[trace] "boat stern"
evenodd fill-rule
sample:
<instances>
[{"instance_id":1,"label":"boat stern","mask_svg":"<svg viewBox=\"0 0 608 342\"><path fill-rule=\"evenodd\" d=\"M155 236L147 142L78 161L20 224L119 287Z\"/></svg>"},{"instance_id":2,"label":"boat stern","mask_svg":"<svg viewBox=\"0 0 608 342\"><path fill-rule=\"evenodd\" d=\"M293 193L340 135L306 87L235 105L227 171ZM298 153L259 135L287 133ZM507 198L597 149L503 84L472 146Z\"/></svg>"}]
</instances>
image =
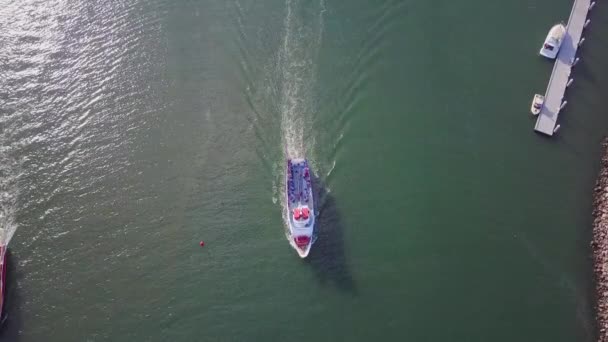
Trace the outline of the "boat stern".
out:
<instances>
[{"instance_id":1,"label":"boat stern","mask_svg":"<svg viewBox=\"0 0 608 342\"><path fill-rule=\"evenodd\" d=\"M541 56L551 59L555 59L557 55L558 51L558 48L549 44L544 44L542 48L541 48L539 52Z\"/></svg>"}]
</instances>

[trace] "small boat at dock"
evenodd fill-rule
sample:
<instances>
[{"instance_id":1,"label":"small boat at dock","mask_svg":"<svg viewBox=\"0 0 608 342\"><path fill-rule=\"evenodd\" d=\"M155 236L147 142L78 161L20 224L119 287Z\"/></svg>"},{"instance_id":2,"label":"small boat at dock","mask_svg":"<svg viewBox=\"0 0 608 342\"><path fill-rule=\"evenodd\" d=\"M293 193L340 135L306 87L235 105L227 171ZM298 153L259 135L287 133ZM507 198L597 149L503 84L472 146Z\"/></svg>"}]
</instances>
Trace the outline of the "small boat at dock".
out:
<instances>
[{"instance_id":1,"label":"small boat at dock","mask_svg":"<svg viewBox=\"0 0 608 342\"><path fill-rule=\"evenodd\" d=\"M533 115L538 115L540 112L542 108L544 101L544 96L539 94L535 94L532 102L530 110Z\"/></svg>"},{"instance_id":2,"label":"small boat at dock","mask_svg":"<svg viewBox=\"0 0 608 342\"><path fill-rule=\"evenodd\" d=\"M555 59L563 42L564 38L566 34L566 28L562 22L553 26L550 30L541 48L539 53L543 56L550 59Z\"/></svg>"}]
</instances>

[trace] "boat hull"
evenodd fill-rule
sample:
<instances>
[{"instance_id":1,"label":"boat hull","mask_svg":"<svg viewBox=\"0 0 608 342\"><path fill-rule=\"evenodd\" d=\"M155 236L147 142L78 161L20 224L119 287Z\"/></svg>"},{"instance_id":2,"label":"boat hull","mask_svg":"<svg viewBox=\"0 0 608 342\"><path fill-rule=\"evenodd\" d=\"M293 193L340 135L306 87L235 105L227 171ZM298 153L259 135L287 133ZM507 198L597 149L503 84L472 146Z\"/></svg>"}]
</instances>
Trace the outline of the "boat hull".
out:
<instances>
[{"instance_id":1,"label":"boat hull","mask_svg":"<svg viewBox=\"0 0 608 342\"><path fill-rule=\"evenodd\" d=\"M306 258L309 254L312 247L312 242L303 247L298 246L294 241L294 237L292 234L289 239L290 243L290 244L296 251L300 258Z\"/></svg>"},{"instance_id":2,"label":"boat hull","mask_svg":"<svg viewBox=\"0 0 608 342\"><path fill-rule=\"evenodd\" d=\"M562 43L564 39L566 32L566 27L562 24L557 24L552 27L547 36L539 52L543 56L550 59L555 59L557 56Z\"/></svg>"},{"instance_id":3,"label":"boat hull","mask_svg":"<svg viewBox=\"0 0 608 342\"><path fill-rule=\"evenodd\" d=\"M288 159L285 174L285 197L287 212L288 239L290 244L301 258L306 258L310 252L314 241L315 214L313 192L310 169L308 163L305 159Z\"/></svg>"}]
</instances>

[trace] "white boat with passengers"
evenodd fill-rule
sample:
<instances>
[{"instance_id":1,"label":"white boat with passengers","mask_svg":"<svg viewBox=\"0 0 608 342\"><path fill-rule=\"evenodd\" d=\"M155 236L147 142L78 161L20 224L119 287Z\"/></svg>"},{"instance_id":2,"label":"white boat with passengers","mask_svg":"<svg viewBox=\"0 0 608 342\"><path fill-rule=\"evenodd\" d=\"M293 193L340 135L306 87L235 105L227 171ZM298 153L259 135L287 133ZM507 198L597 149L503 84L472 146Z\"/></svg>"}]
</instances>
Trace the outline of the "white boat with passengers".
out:
<instances>
[{"instance_id":1,"label":"white boat with passengers","mask_svg":"<svg viewBox=\"0 0 608 342\"><path fill-rule=\"evenodd\" d=\"M315 218L313 192L311 180L311 176L308 162L304 159L287 159L285 182L286 180L286 192L287 211L289 231L289 240L290 244L297 252L301 258L307 257L314 242L314 230Z\"/></svg>"}]
</instances>

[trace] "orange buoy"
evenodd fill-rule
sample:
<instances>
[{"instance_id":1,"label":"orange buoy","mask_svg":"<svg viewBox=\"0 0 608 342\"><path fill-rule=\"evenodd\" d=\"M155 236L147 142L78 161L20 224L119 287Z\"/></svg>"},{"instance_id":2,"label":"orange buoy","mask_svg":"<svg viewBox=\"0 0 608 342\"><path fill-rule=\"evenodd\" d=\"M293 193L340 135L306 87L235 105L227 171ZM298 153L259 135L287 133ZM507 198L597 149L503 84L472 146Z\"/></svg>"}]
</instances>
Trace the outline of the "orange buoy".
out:
<instances>
[{"instance_id":1,"label":"orange buoy","mask_svg":"<svg viewBox=\"0 0 608 342\"><path fill-rule=\"evenodd\" d=\"M201 240L199 244L202 248L205 244L204 241Z\"/></svg>"}]
</instances>

